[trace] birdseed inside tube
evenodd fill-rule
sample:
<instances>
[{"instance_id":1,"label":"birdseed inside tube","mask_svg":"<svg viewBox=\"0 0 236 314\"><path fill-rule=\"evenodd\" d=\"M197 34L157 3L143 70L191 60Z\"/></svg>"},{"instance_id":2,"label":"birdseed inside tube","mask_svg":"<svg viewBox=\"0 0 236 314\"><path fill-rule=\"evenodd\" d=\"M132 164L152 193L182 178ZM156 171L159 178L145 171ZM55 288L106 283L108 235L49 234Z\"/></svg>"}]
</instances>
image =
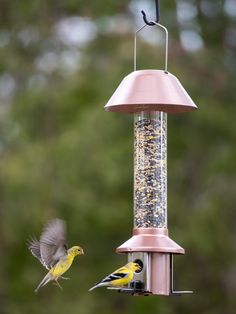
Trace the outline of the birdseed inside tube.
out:
<instances>
[{"instance_id":1,"label":"birdseed inside tube","mask_svg":"<svg viewBox=\"0 0 236 314\"><path fill-rule=\"evenodd\" d=\"M136 114L135 113L134 128L134 228L163 228L167 227L167 114L163 112L141 112Z\"/></svg>"}]
</instances>

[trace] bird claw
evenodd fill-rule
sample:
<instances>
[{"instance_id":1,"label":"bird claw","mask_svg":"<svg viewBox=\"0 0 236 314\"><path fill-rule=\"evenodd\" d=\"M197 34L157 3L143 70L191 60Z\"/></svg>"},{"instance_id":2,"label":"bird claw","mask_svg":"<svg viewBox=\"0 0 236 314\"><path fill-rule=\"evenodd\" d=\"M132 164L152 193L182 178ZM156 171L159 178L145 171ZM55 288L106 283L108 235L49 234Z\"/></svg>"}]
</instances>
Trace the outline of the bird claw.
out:
<instances>
[{"instance_id":1,"label":"bird claw","mask_svg":"<svg viewBox=\"0 0 236 314\"><path fill-rule=\"evenodd\" d=\"M66 280L70 280L70 278L66 277L62 277L61 275L60 279Z\"/></svg>"},{"instance_id":2,"label":"bird claw","mask_svg":"<svg viewBox=\"0 0 236 314\"><path fill-rule=\"evenodd\" d=\"M63 290L62 286L61 286L57 280L56 279L53 283L53 284L58 286L61 290Z\"/></svg>"}]
</instances>

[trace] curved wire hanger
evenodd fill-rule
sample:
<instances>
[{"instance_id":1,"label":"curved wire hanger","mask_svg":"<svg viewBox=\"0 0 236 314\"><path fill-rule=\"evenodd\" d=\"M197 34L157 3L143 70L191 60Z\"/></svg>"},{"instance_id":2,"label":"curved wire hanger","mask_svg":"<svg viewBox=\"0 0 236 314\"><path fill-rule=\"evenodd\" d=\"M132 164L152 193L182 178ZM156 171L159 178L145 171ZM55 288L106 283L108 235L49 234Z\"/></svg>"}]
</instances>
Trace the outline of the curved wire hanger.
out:
<instances>
[{"instance_id":1,"label":"curved wire hanger","mask_svg":"<svg viewBox=\"0 0 236 314\"><path fill-rule=\"evenodd\" d=\"M159 1L157 0L155 0L156 4L156 21L148 21L146 15L146 13L142 10L141 12L143 16L143 19L145 23L145 25L144 25L135 32L134 41L134 71L136 71L137 65L137 34L141 31L147 26L157 26L161 28L165 31L165 63L164 70L167 74L168 72L168 32L167 28L159 23L160 18Z\"/></svg>"}]
</instances>

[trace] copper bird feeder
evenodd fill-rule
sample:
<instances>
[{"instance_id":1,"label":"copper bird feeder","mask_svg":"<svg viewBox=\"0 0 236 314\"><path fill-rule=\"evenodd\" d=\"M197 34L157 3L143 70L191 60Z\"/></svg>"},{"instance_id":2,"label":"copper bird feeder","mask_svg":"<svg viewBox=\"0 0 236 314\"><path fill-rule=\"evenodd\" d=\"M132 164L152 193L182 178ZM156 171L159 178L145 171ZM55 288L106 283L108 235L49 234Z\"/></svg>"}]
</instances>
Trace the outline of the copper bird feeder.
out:
<instances>
[{"instance_id":1,"label":"copper bird feeder","mask_svg":"<svg viewBox=\"0 0 236 314\"><path fill-rule=\"evenodd\" d=\"M168 237L167 218L167 113L193 112L197 107L176 77L168 72L167 68L168 52L168 32L166 28L157 22L150 22L154 24L146 24L136 31L134 39L134 71L124 78L106 105L104 110L109 111L134 114L134 223L133 236L127 241L117 248L117 253L126 253L129 261L137 261L142 267L142 271L135 274L135 278L126 289L122 288L118 291L139 295L170 295L188 293L192 291L173 291L173 254L185 254L184 249ZM148 25L155 25L162 28L165 32L166 37L165 54L165 70L136 70L136 38L138 33Z\"/></svg>"}]
</instances>

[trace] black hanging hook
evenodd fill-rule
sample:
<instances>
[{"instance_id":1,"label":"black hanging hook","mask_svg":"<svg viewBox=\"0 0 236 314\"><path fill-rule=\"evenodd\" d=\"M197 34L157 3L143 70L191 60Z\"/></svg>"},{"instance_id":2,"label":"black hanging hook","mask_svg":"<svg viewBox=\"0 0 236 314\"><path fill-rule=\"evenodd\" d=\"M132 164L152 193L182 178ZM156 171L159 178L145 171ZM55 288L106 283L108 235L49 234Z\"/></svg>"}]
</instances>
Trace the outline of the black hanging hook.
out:
<instances>
[{"instance_id":1,"label":"black hanging hook","mask_svg":"<svg viewBox=\"0 0 236 314\"><path fill-rule=\"evenodd\" d=\"M158 23L160 19L160 15L159 4L159 0L155 0L156 6L156 20L155 22ZM150 26L156 25L155 23L151 21L148 21L146 15L146 13L142 10L141 12L143 16L143 19L146 24Z\"/></svg>"}]
</instances>

